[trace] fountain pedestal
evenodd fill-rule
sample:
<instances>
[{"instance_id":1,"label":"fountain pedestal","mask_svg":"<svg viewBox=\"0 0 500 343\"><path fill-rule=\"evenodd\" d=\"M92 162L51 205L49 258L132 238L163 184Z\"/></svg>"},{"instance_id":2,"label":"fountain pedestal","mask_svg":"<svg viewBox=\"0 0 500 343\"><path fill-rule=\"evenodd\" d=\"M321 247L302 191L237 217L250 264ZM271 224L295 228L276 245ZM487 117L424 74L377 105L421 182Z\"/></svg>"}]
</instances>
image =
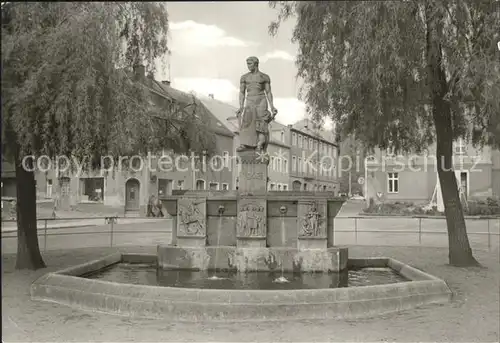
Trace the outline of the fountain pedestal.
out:
<instances>
[{"instance_id":1,"label":"fountain pedestal","mask_svg":"<svg viewBox=\"0 0 500 343\"><path fill-rule=\"evenodd\" d=\"M239 152L239 156L240 166L238 190L239 190L240 194L251 193L249 194L258 193L265 193L267 190L267 183L268 175L267 170L269 162L269 156L263 152L262 154L252 150L246 151Z\"/></svg>"},{"instance_id":2,"label":"fountain pedestal","mask_svg":"<svg viewBox=\"0 0 500 343\"><path fill-rule=\"evenodd\" d=\"M162 200L168 213L174 220L175 226L172 231L172 244L158 246L158 267L167 269L224 270L234 270L242 272L261 271L304 272L341 272L347 268L348 250L344 247L334 247L333 242L334 218L339 210L343 201L335 198L335 194L328 192L280 191L267 191L267 169L269 161L266 155L261 155L253 151L245 151L240 153L239 191L176 191L172 196Z\"/></svg>"}]
</instances>

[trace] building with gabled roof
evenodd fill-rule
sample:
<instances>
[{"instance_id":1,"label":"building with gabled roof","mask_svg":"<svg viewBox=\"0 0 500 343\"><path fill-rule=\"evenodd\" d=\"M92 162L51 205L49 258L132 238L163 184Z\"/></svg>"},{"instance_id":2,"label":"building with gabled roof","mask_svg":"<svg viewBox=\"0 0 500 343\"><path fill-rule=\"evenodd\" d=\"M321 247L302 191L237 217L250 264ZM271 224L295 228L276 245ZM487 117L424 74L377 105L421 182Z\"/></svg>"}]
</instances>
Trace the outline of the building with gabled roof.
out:
<instances>
[{"instance_id":1,"label":"building with gabled roof","mask_svg":"<svg viewBox=\"0 0 500 343\"><path fill-rule=\"evenodd\" d=\"M147 204L152 196L158 197L171 194L177 190L194 189L233 189L233 173L220 158L232 150L234 133L230 130L195 96L172 88L168 82L160 82L145 76L143 67L138 67L131 76L146 87L152 94L152 105L174 111L179 110L187 116L195 116L200 121L199 130L206 130L209 134L196 136L207 136L213 140L205 142L210 146L212 155L205 157L187 154L187 158L176 155L160 160L157 152L146 156L129 156L130 167L115 166L112 170L99 170L77 173L68 172L58 175L52 170L36 173L37 195L40 199L57 199L58 207L62 209L79 208L84 207L93 212L126 214L132 216L146 213ZM169 150L164 150L161 154L169 155ZM209 167L210 162L214 163L214 168ZM178 120L170 116L169 120ZM201 164L206 161L205 167ZM180 121L184 117L180 115Z\"/></svg>"}]
</instances>

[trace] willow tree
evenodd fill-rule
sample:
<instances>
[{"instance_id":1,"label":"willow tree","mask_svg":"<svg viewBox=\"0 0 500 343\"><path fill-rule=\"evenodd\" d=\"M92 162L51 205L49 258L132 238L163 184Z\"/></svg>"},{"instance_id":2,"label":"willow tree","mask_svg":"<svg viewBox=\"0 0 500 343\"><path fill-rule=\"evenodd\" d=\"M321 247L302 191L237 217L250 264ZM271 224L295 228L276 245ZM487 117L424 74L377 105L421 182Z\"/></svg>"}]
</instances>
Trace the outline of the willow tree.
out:
<instances>
[{"instance_id":1,"label":"willow tree","mask_svg":"<svg viewBox=\"0 0 500 343\"><path fill-rule=\"evenodd\" d=\"M152 3L84 2L42 2L32 3L10 2L2 4L2 152L16 163L18 244L16 269L37 269L46 266L39 251L36 216L36 188L31 159L22 165L23 157L29 155L66 156L91 168L98 166L102 155L122 156L166 148L178 151L187 146L181 142L196 137L195 144L189 145L192 150L202 149L204 131L200 130L196 116L187 116L175 109L188 107L171 101L168 109L152 106L151 92L146 83L131 77L132 68L144 64L147 75L154 73L156 60L167 53L168 16L163 4Z\"/></svg>"},{"instance_id":2,"label":"willow tree","mask_svg":"<svg viewBox=\"0 0 500 343\"><path fill-rule=\"evenodd\" d=\"M461 136L476 146L499 146L500 140L500 56L497 46L500 36L500 2L479 0L451 0L435 1L417 0L413 1L271 2L269 6L280 9L277 20L270 25L270 34L276 34L280 22L291 17L297 17L292 39L299 44L299 52L297 58L298 76L304 80L303 97L314 115L320 117L328 116L338 123L344 135L353 134L369 149L377 147L385 149L390 145L398 152L420 152L432 143L436 143L437 170L442 189L448 233L450 264L458 266L476 265L469 242L452 161L454 140Z\"/></svg>"}]
</instances>

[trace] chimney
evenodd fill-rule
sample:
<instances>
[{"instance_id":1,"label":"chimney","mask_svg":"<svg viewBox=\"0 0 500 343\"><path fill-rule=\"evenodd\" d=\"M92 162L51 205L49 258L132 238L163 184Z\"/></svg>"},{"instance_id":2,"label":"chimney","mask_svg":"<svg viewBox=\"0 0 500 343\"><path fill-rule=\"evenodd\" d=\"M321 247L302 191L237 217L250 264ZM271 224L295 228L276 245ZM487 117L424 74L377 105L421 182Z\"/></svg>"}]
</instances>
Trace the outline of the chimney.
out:
<instances>
[{"instance_id":1,"label":"chimney","mask_svg":"<svg viewBox=\"0 0 500 343\"><path fill-rule=\"evenodd\" d=\"M209 94L208 97L212 99L214 99L214 94Z\"/></svg>"},{"instance_id":2,"label":"chimney","mask_svg":"<svg viewBox=\"0 0 500 343\"><path fill-rule=\"evenodd\" d=\"M133 69L134 75L134 76L136 79L137 80L143 80L145 77L145 66L141 64L137 64L139 65L135 65Z\"/></svg>"},{"instance_id":3,"label":"chimney","mask_svg":"<svg viewBox=\"0 0 500 343\"><path fill-rule=\"evenodd\" d=\"M165 80L161 82L163 83L161 84L167 85L165 86L170 86L170 81L166 80Z\"/></svg>"}]
</instances>

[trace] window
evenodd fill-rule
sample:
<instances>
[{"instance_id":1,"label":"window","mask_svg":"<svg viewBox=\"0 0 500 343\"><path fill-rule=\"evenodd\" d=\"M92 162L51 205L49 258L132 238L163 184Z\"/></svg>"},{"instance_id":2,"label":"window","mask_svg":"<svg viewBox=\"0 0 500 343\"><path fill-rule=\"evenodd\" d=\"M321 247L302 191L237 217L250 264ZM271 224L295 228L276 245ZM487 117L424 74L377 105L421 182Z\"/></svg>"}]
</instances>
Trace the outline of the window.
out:
<instances>
[{"instance_id":1,"label":"window","mask_svg":"<svg viewBox=\"0 0 500 343\"><path fill-rule=\"evenodd\" d=\"M302 136L300 135L298 135L298 145L301 149L303 147L303 143Z\"/></svg>"},{"instance_id":2,"label":"window","mask_svg":"<svg viewBox=\"0 0 500 343\"><path fill-rule=\"evenodd\" d=\"M271 169L274 170L276 169L275 162L275 157L273 156L272 155L270 161L271 165Z\"/></svg>"},{"instance_id":3,"label":"window","mask_svg":"<svg viewBox=\"0 0 500 343\"><path fill-rule=\"evenodd\" d=\"M388 193L398 193L399 189L399 178L398 173L388 173Z\"/></svg>"},{"instance_id":4,"label":"window","mask_svg":"<svg viewBox=\"0 0 500 343\"><path fill-rule=\"evenodd\" d=\"M228 151L224 151L223 154L224 166L225 168L229 168L230 167L229 164L230 159L229 158L229 153Z\"/></svg>"},{"instance_id":5,"label":"window","mask_svg":"<svg viewBox=\"0 0 500 343\"><path fill-rule=\"evenodd\" d=\"M278 191L281 191L281 184L278 184L277 187Z\"/></svg>"},{"instance_id":6,"label":"window","mask_svg":"<svg viewBox=\"0 0 500 343\"><path fill-rule=\"evenodd\" d=\"M466 153L466 149L465 144L462 138L460 138L456 143L455 141L454 148L455 154L459 155L463 155Z\"/></svg>"},{"instance_id":7,"label":"window","mask_svg":"<svg viewBox=\"0 0 500 343\"><path fill-rule=\"evenodd\" d=\"M203 179L200 179L196 180L196 190L205 190L205 181Z\"/></svg>"},{"instance_id":8,"label":"window","mask_svg":"<svg viewBox=\"0 0 500 343\"><path fill-rule=\"evenodd\" d=\"M158 196L160 197L164 196L171 195L172 184L172 180L159 178L158 181Z\"/></svg>"},{"instance_id":9,"label":"window","mask_svg":"<svg viewBox=\"0 0 500 343\"><path fill-rule=\"evenodd\" d=\"M177 183L177 189L179 190L183 190L184 188L184 180L178 180Z\"/></svg>"},{"instance_id":10,"label":"window","mask_svg":"<svg viewBox=\"0 0 500 343\"><path fill-rule=\"evenodd\" d=\"M282 130L281 135L281 141L284 142L285 140L284 136L284 132Z\"/></svg>"},{"instance_id":11,"label":"window","mask_svg":"<svg viewBox=\"0 0 500 343\"><path fill-rule=\"evenodd\" d=\"M283 187L283 191L287 191L288 189L288 185L284 184Z\"/></svg>"},{"instance_id":12,"label":"window","mask_svg":"<svg viewBox=\"0 0 500 343\"><path fill-rule=\"evenodd\" d=\"M285 159L283 159L283 173L288 173L288 161Z\"/></svg>"},{"instance_id":13,"label":"window","mask_svg":"<svg viewBox=\"0 0 500 343\"><path fill-rule=\"evenodd\" d=\"M280 158L275 159L277 160L277 170L278 172L282 172L282 159Z\"/></svg>"},{"instance_id":14,"label":"window","mask_svg":"<svg viewBox=\"0 0 500 343\"><path fill-rule=\"evenodd\" d=\"M271 191L275 190L275 184L274 183L270 183L269 188Z\"/></svg>"},{"instance_id":15,"label":"window","mask_svg":"<svg viewBox=\"0 0 500 343\"><path fill-rule=\"evenodd\" d=\"M303 172L303 169L302 160L299 156L298 161L298 170L299 172Z\"/></svg>"},{"instance_id":16,"label":"window","mask_svg":"<svg viewBox=\"0 0 500 343\"><path fill-rule=\"evenodd\" d=\"M227 183L222 183L222 190L226 191L229 190L229 184Z\"/></svg>"},{"instance_id":17,"label":"window","mask_svg":"<svg viewBox=\"0 0 500 343\"><path fill-rule=\"evenodd\" d=\"M297 145L297 137L296 133L292 133L292 145Z\"/></svg>"},{"instance_id":18,"label":"window","mask_svg":"<svg viewBox=\"0 0 500 343\"><path fill-rule=\"evenodd\" d=\"M210 182L209 187L210 190L218 190L219 188L219 183L215 182Z\"/></svg>"},{"instance_id":19,"label":"window","mask_svg":"<svg viewBox=\"0 0 500 343\"><path fill-rule=\"evenodd\" d=\"M51 198L52 196L52 188L53 186L52 179L48 179L47 181L46 188L46 196L47 198Z\"/></svg>"},{"instance_id":20,"label":"window","mask_svg":"<svg viewBox=\"0 0 500 343\"><path fill-rule=\"evenodd\" d=\"M101 202L103 201L104 193L104 178L80 178L80 191L84 201ZM87 199L84 198L87 197Z\"/></svg>"},{"instance_id":21,"label":"window","mask_svg":"<svg viewBox=\"0 0 500 343\"><path fill-rule=\"evenodd\" d=\"M296 156L292 156L292 171L296 171L297 169L297 165Z\"/></svg>"},{"instance_id":22,"label":"window","mask_svg":"<svg viewBox=\"0 0 500 343\"><path fill-rule=\"evenodd\" d=\"M323 185L323 191L327 192L325 191L327 191L327 186L325 185Z\"/></svg>"},{"instance_id":23,"label":"window","mask_svg":"<svg viewBox=\"0 0 500 343\"><path fill-rule=\"evenodd\" d=\"M303 189L305 192L308 188L308 187L307 183L304 183L303 185Z\"/></svg>"}]
</instances>

